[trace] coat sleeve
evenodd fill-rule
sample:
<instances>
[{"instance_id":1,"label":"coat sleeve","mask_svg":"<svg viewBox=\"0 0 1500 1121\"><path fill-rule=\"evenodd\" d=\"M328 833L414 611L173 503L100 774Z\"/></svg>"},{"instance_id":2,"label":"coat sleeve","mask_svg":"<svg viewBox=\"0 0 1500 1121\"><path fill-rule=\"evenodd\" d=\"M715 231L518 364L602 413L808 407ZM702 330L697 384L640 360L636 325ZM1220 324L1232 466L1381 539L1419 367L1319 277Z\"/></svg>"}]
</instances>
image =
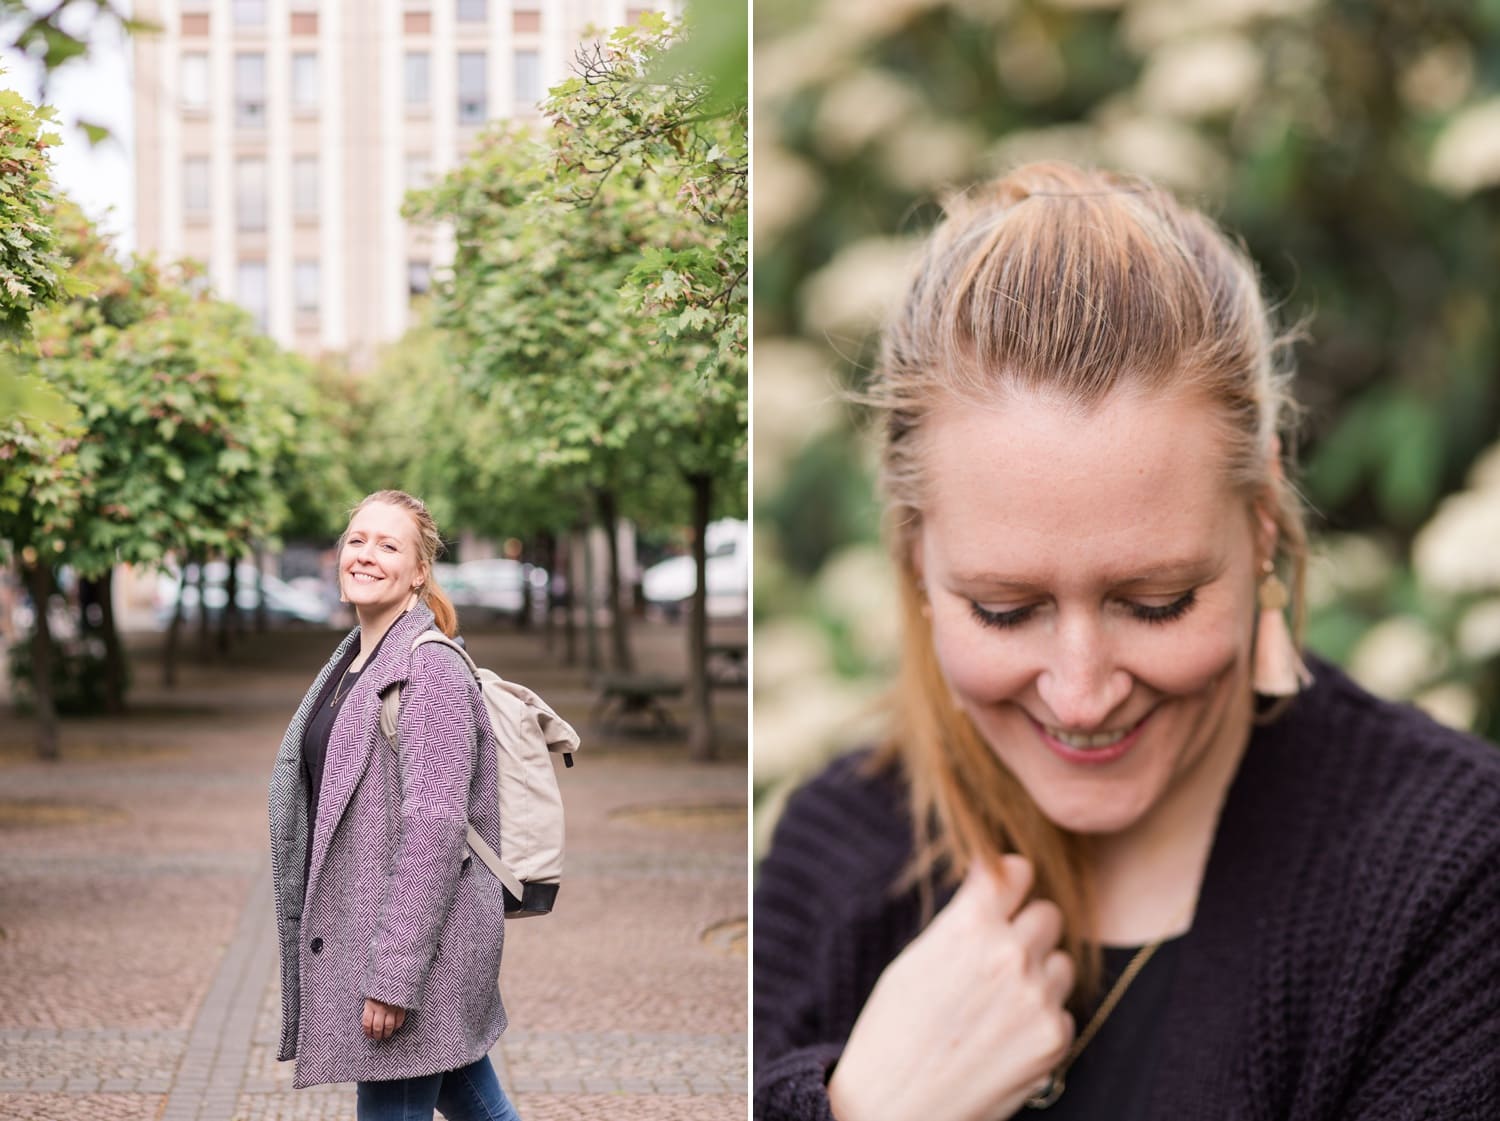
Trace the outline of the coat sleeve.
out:
<instances>
[{"instance_id":1,"label":"coat sleeve","mask_svg":"<svg viewBox=\"0 0 1500 1121\"><path fill-rule=\"evenodd\" d=\"M867 776L863 754L843 758L790 798L759 871L754 903L754 1117L762 1121L833 1121L825 1086L857 1018L883 969L917 933L919 918L915 897L893 893L893 886L909 854L909 827L903 806L886 785Z\"/></svg>"},{"instance_id":2,"label":"coat sleeve","mask_svg":"<svg viewBox=\"0 0 1500 1121\"><path fill-rule=\"evenodd\" d=\"M364 996L407 1009L419 1009L430 969L438 953L440 935L455 895L468 827L468 797L476 761L478 734L473 696L476 685L458 655L435 643L414 650L410 678L403 689L398 726L401 791L398 838L376 932L370 944L364 980Z\"/></svg>"},{"instance_id":3,"label":"coat sleeve","mask_svg":"<svg viewBox=\"0 0 1500 1121\"><path fill-rule=\"evenodd\" d=\"M826 1021L822 1005L827 965L826 932L820 929L817 902L821 894L813 871L797 858L796 802L778 827L771 849L760 868L754 903L754 1117L759 1121L833 1121L826 1090L826 1080L845 1043Z\"/></svg>"}]
</instances>

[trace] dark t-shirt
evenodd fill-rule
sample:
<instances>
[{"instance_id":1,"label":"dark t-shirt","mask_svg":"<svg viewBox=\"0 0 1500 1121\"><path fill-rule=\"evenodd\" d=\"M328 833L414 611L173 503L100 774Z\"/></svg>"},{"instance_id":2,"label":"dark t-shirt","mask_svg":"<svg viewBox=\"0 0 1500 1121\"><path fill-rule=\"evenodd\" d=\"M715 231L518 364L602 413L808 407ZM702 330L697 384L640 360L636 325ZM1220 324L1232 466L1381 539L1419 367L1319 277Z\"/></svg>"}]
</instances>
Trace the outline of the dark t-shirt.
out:
<instances>
[{"instance_id":1,"label":"dark t-shirt","mask_svg":"<svg viewBox=\"0 0 1500 1121\"><path fill-rule=\"evenodd\" d=\"M358 682L359 675L375 658L384 639L383 635L359 671L349 669L358 654L359 644L354 642L327 679L305 728L302 744L303 768L308 790L308 839L303 882L305 891L309 876L321 786L331 734L339 713L345 707Z\"/></svg>"},{"instance_id":2,"label":"dark t-shirt","mask_svg":"<svg viewBox=\"0 0 1500 1121\"><path fill-rule=\"evenodd\" d=\"M1064 1092L1052 1106L1039 1110L1023 1109L1019 1116L1058 1121L1146 1121L1146 1102L1159 1049L1160 1033L1181 942L1178 938L1163 942L1129 986L1109 1016L1066 1073ZM1105 947L1103 951L1103 982L1096 1008L1138 951L1139 947ZM1081 1035L1094 1011L1092 1007L1076 1025Z\"/></svg>"}]
</instances>

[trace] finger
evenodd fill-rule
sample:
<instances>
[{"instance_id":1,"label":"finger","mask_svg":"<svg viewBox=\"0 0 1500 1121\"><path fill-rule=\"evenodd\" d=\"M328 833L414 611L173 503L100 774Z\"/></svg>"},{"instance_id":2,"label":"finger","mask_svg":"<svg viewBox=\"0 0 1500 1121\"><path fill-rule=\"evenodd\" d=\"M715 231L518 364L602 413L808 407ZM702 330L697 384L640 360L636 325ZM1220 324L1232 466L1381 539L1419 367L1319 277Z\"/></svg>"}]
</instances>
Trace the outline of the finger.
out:
<instances>
[{"instance_id":1,"label":"finger","mask_svg":"<svg viewBox=\"0 0 1500 1121\"><path fill-rule=\"evenodd\" d=\"M1075 984L1076 971L1072 958L1061 950L1052 950L1043 959L1041 968L1044 990L1051 999L1060 1005L1066 1002Z\"/></svg>"},{"instance_id":2,"label":"finger","mask_svg":"<svg viewBox=\"0 0 1500 1121\"><path fill-rule=\"evenodd\" d=\"M374 1038L374 1034L373 1011L371 1002L367 1000L364 1005L361 1022L363 1032L367 1038Z\"/></svg>"},{"instance_id":3,"label":"finger","mask_svg":"<svg viewBox=\"0 0 1500 1121\"><path fill-rule=\"evenodd\" d=\"M394 1017L389 1007L384 1007L381 1011L381 1040L389 1039L394 1031Z\"/></svg>"},{"instance_id":4,"label":"finger","mask_svg":"<svg viewBox=\"0 0 1500 1121\"><path fill-rule=\"evenodd\" d=\"M394 1016L394 1025L392 1031L393 1033L398 1030L403 1026L407 1011L403 1008L396 1008Z\"/></svg>"},{"instance_id":5,"label":"finger","mask_svg":"<svg viewBox=\"0 0 1500 1121\"><path fill-rule=\"evenodd\" d=\"M1063 917L1060 908L1049 900L1037 899L1025 904L1011 920L1012 930L1026 948L1029 960L1035 965L1041 965L1047 953L1056 947L1062 933Z\"/></svg>"},{"instance_id":6,"label":"finger","mask_svg":"<svg viewBox=\"0 0 1500 1121\"><path fill-rule=\"evenodd\" d=\"M996 863L984 858L976 858L971 863L960 891L980 905L994 908L1004 918L1010 918L1021 905L1031 888L1034 878L1031 862L1025 858L1015 854L1004 854Z\"/></svg>"}]
</instances>

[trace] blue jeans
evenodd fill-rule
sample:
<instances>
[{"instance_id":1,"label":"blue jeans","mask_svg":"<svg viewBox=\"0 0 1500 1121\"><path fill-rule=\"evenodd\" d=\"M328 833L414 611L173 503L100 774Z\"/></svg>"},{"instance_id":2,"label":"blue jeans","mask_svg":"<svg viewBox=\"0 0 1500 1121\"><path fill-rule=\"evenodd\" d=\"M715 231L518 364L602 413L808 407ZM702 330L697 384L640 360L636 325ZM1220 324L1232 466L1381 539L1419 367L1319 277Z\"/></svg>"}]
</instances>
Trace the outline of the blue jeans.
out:
<instances>
[{"instance_id":1,"label":"blue jeans","mask_svg":"<svg viewBox=\"0 0 1500 1121\"><path fill-rule=\"evenodd\" d=\"M435 1106L448 1121L520 1121L519 1116L499 1084L488 1055L468 1065L451 1071L413 1078L357 1083L357 1121L432 1121Z\"/></svg>"}]
</instances>

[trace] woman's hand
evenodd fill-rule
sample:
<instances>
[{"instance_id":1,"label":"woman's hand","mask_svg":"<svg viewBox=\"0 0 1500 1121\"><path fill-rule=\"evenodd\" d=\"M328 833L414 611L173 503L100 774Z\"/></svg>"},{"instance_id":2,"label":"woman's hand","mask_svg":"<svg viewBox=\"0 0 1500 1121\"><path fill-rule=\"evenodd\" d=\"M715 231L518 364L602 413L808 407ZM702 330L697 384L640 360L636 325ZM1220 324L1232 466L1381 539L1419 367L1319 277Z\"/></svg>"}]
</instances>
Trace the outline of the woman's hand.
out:
<instances>
[{"instance_id":1,"label":"woman's hand","mask_svg":"<svg viewBox=\"0 0 1500 1121\"><path fill-rule=\"evenodd\" d=\"M1058 947L1062 914L1053 903L1040 899L1021 906L1034 880L1030 862L1016 855L1002 857L1003 879L976 861L948 907L884 970L858 1019L828 1086L831 1109L839 1121L994 1121L1011 1116L1043 1084L1071 1044L1075 1025L1063 1006L1073 986L1073 963Z\"/></svg>"},{"instance_id":2,"label":"woman's hand","mask_svg":"<svg viewBox=\"0 0 1500 1121\"><path fill-rule=\"evenodd\" d=\"M362 1020L362 1026L365 1036L373 1040L386 1040L402 1026L406 1017L406 1009L371 998L367 998L364 1005Z\"/></svg>"}]
</instances>

